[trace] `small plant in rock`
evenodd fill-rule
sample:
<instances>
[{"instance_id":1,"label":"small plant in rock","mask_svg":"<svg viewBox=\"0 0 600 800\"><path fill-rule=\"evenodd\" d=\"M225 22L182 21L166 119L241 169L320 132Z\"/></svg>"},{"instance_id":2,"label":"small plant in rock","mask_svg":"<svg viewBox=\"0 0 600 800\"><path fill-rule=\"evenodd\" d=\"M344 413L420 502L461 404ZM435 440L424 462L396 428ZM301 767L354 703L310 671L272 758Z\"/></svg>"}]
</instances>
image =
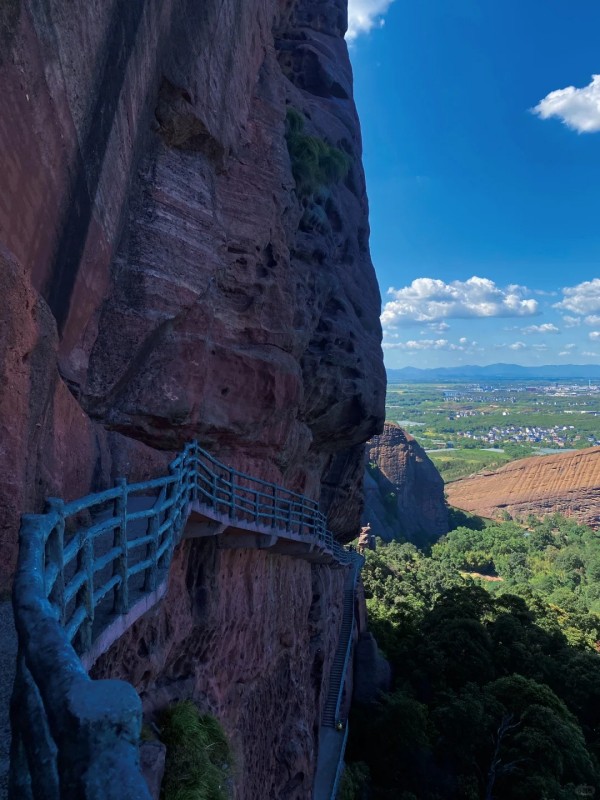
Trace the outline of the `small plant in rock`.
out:
<instances>
[{"instance_id":1,"label":"small plant in rock","mask_svg":"<svg viewBox=\"0 0 600 800\"><path fill-rule=\"evenodd\" d=\"M233 760L228 740L219 722L211 715L201 714L193 702L185 701L175 705L163 712L160 721L161 739L166 746L165 774L163 778L161 800L228 800L231 794Z\"/></svg>"},{"instance_id":2,"label":"small plant in rock","mask_svg":"<svg viewBox=\"0 0 600 800\"><path fill-rule=\"evenodd\" d=\"M300 200L314 195L319 189L344 179L350 170L351 162L349 155L342 150L329 144L325 140L305 133L305 117L295 109L291 108L287 110L286 123L286 139L291 162L293 176L296 182L296 191Z\"/></svg>"}]
</instances>

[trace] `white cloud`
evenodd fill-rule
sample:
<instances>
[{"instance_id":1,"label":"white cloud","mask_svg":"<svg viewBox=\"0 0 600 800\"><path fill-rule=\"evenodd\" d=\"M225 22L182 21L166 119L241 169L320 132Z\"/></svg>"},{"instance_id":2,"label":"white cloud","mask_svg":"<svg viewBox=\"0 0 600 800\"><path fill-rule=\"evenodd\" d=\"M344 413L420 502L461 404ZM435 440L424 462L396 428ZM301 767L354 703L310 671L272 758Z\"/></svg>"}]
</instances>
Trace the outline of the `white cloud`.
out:
<instances>
[{"instance_id":1,"label":"white cloud","mask_svg":"<svg viewBox=\"0 0 600 800\"><path fill-rule=\"evenodd\" d=\"M581 323L581 317L575 317L566 315L562 317L565 327L570 328L579 326Z\"/></svg>"},{"instance_id":2,"label":"white cloud","mask_svg":"<svg viewBox=\"0 0 600 800\"><path fill-rule=\"evenodd\" d=\"M448 283L438 279L424 278L415 279L410 285L400 289L390 288L387 293L392 299L385 304L381 318L384 327L392 327L457 318L490 317L518 317L535 315L538 310L538 302L534 299L525 297L524 287L513 285L503 288L499 287L491 280L474 276L466 281L455 281Z\"/></svg>"},{"instance_id":3,"label":"white cloud","mask_svg":"<svg viewBox=\"0 0 600 800\"><path fill-rule=\"evenodd\" d=\"M545 334L552 334L561 333L558 327L551 323L544 323L539 325L532 325L521 329L523 334L532 334L536 333Z\"/></svg>"},{"instance_id":4,"label":"white cloud","mask_svg":"<svg viewBox=\"0 0 600 800\"><path fill-rule=\"evenodd\" d=\"M572 86L552 91L531 110L542 119L557 117L570 128L580 133L590 133L600 131L600 75L593 75L590 83L582 88L576 88Z\"/></svg>"},{"instance_id":5,"label":"white cloud","mask_svg":"<svg viewBox=\"0 0 600 800\"><path fill-rule=\"evenodd\" d=\"M565 310L580 315L589 315L600 310L600 278L595 278L590 281L583 282L573 287L566 287L562 289L563 295L563 299L558 303L554 304L555 308Z\"/></svg>"},{"instance_id":6,"label":"white cloud","mask_svg":"<svg viewBox=\"0 0 600 800\"><path fill-rule=\"evenodd\" d=\"M359 34L367 33L375 27L382 27L384 24L383 16L388 10L394 0L349 0L348 5L348 30L345 38L350 41L354 40Z\"/></svg>"},{"instance_id":7,"label":"white cloud","mask_svg":"<svg viewBox=\"0 0 600 800\"><path fill-rule=\"evenodd\" d=\"M595 326L599 326L600 324L600 315L589 315L585 317L584 322L586 325Z\"/></svg>"},{"instance_id":8,"label":"white cloud","mask_svg":"<svg viewBox=\"0 0 600 800\"><path fill-rule=\"evenodd\" d=\"M588 334L588 338L592 341L600 341L600 331L592 331Z\"/></svg>"},{"instance_id":9,"label":"white cloud","mask_svg":"<svg viewBox=\"0 0 600 800\"><path fill-rule=\"evenodd\" d=\"M509 345L508 344L509 349L516 351L522 350L527 348L527 346L524 342L518 341Z\"/></svg>"},{"instance_id":10,"label":"white cloud","mask_svg":"<svg viewBox=\"0 0 600 800\"><path fill-rule=\"evenodd\" d=\"M590 351L583 351L582 355L584 356L591 357L597 357L600 355L596 352Z\"/></svg>"},{"instance_id":11,"label":"white cloud","mask_svg":"<svg viewBox=\"0 0 600 800\"><path fill-rule=\"evenodd\" d=\"M452 327L444 321L436 323L430 323L426 326L431 330L442 333L450 329Z\"/></svg>"},{"instance_id":12,"label":"white cloud","mask_svg":"<svg viewBox=\"0 0 600 800\"><path fill-rule=\"evenodd\" d=\"M477 342L468 340L466 337L461 337L458 344L453 343L446 339L431 339L411 340L400 342L398 341L394 342L384 341L382 346L384 350L400 350L407 351L430 350L461 351L467 350L476 346Z\"/></svg>"},{"instance_id":13,"label":"white cloud","mask_svg":"<svg viewBox=\"0 0 600 800\"><path fill-rule=\"evenodd\" d=\"M559 356L568 356L573 355L573 350L576 349L577 345L573 343L572 343L565 345L563 350L558 353Z\"/></svg>"}]
</instances>

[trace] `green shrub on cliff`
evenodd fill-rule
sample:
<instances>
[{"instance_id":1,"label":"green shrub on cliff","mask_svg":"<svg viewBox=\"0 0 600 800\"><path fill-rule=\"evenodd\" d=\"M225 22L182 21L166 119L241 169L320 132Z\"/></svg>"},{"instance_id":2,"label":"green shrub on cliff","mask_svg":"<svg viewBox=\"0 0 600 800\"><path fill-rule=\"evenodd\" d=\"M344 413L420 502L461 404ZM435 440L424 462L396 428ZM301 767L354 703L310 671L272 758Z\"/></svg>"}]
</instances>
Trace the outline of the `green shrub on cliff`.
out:
<instances>
[{"instance_id":1,"label":"green shrub on cliff","mask_svg":"<svg viewBox=\"0 0 600 800\"><path fill-rule=\"evenodd\" d=\"M165 773L162 786L162 800L226 800L230 795L232 756L227 738L219 722L213 717L207 714L201 714L192 701L185 701L175 705L165 711L160 720L161 739L166 746Z\"/></svg>"},{"instance_id":2,"label":"green shrub on cliff","mask_svg":"<svg viewBox=\"0 0 600 800\"><path fill-rule=\"evenodd\" d=\"M305 121L303 115L291 107L287 112L286 121L286 139L291 162L293 176L296 182L296 191L300 199L313 195L321 188L344 179L348 173L351 165L350 157L342 150L329 144L323 139L309 135L304 132Z\"/></svg>"}]
</instances>

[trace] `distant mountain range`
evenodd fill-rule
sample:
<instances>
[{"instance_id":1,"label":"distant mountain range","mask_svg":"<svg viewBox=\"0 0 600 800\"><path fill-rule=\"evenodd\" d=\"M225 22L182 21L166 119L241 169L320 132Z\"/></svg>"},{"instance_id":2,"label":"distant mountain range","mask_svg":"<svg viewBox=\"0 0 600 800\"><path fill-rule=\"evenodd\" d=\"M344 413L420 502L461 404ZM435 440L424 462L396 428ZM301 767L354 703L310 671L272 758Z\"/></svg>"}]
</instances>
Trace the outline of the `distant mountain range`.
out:
<instances>
[{"instance_id":1,"label":"distant mountain range","mask_svg":"<svg viewBox=\"0 0 600 800\"><path fill-rule=\"evenodd\" d=\"M389 382L414 381L425 382L443 380L473 379L478 380L485 379L530 380L596 379L600 379L600 365L562 365L524 366L513 364L498 363L484 366L471 365L425 369L413 367L407 367L399 369L388 369L387 374Z\"/></svg>"}]
</instances>

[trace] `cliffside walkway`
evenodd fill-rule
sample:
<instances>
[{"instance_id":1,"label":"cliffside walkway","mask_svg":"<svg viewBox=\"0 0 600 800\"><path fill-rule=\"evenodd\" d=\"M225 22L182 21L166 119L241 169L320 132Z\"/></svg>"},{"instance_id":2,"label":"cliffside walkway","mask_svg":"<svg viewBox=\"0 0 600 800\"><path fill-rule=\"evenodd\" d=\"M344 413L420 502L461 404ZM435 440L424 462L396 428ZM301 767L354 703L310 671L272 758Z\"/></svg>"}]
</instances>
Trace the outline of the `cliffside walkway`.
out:
<instances>
[{"instance_id":1,"label":"cliffside walkway","mask_svg":"<svg viewBox=\"0 0 600 800\"><path fill-rule=\"evenodd\" d=\"M354 609L356 584L360 570L364 563L364 558L357 553L352 568L346 579L344 589L343 616L339 639L330 674L328 692L324 708L320 733L319 751L313 791L314 800L335 800L343 770L344 756L349 730L347 720L341 719L341 712L356 623Z\"/></svg>"},{"instance_id":2,"label":"cliffside walkway","mask_svg":"<svg viewBox=\"0 0 600 800\"><path fill-rule=\"evenodd\" d=\"M164 595L173 551L183 537L218 536L221 547L254 547L333 566L353 565L354 576L361 557L335 543L316 502L282 487L228 468L192 442L170 463L168 476L133 484L119 478L114 488L67 503L59 499L49 499L46 514L22 517L18 566L14 582L13 602L18 642L17 667L11 707L12 744L11 749L10 792L13 798L55 800L149 800L149 794L138 764L138 744L141 726L141 702L132 686L120 680L91 681L86 671L101 654Z\"/></svg>"}]
</instances>

